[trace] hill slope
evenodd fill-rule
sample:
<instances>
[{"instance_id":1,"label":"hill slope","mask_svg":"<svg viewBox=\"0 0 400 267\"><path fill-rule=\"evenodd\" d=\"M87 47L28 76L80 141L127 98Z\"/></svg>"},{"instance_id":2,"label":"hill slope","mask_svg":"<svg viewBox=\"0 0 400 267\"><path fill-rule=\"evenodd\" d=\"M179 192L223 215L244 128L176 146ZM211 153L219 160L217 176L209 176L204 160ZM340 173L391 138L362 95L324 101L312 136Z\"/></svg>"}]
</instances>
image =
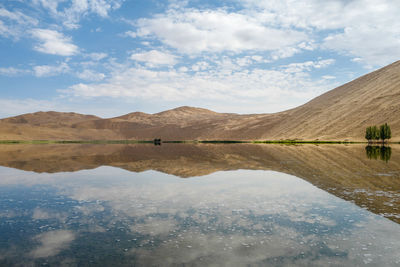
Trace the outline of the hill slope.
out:
<instances>
[{"instance_id":1,"label":"hill slope","mask_svg":"<svg viewBox=\"0 0 400 267\"><path fill-rule=\"evenodd\" d=\"M392 126L393 140L400 141L400 60L385 67L332 90L299 107L286 111L273 114L262 114L242 115L227 113L218 113L205 109L189 107L182 107L154 114L149 114L137 112L114 118L104 119L98 117L73 113L47 112L39 112L0 120L0 139L11 139L26 140L41 139L64 140L69 139L82 140L105 139L127 139L150 140L154 138L161 138L165 140L209 140L213 139L226 140L284 139L327 140L363 140L365 128L370 125L381 124L387 122Z\"/></svg>"},{"instance_id":2,"label":"hill slope","mask_svg":"<svg viewBox=\"0 0 400 267\"><path fill-rule=\"evenodd\" d=\"M349 138L352 139L363 138L365 128L370 125L378 124L382 124L386 122L390 123L394 133L399 137L400 125L400 60L386 67L366 75L326 93L314 99L306 104L288 112L288 120L280 124L271 134L276 137L281 132L286 130L289 137L296 137L297 134L304 138L337 139Z\"/></svg>"}]
</instances>

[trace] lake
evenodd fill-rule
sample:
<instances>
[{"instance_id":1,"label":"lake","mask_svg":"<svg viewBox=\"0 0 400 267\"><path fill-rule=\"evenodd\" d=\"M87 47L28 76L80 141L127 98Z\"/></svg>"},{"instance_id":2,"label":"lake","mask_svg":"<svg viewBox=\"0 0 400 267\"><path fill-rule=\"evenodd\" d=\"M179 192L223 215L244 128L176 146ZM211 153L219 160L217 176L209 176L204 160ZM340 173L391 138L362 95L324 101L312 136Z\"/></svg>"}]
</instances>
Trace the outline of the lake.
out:
<instances>
[{"instance_id":1,"label":"lake","mask_svg":"<svg viewBox=\"0 0 400 267\"><path fill-rule=\"evenodd\" d=\"M400 266L400 144L384 148L361 145L304 145L206 144L118 145L63 144L57 145L0 145L0 266L117 266L293 266Z\"/></svg>"}]
</instances>

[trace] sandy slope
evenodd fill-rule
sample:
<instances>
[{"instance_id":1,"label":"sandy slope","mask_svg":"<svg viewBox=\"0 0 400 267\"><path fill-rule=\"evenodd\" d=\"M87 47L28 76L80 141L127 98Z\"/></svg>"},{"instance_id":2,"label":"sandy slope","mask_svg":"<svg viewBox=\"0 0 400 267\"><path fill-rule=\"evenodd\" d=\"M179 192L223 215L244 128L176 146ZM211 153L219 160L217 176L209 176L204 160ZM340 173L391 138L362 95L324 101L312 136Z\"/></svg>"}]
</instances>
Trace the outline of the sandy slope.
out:
<instances>
[{"instance_id":1,"label":"sandy slope","mask_svg":"<svg viewBox=\"0 0 400 267\"><path fill-rule=\"evenodd\" d=\"M131 139L150 140L154 138L161 138L165 140L208 140L212 139L235 140L273 139L338 140L363 140L365 128L370 125L388 122L392 129L393 141L400 141L400 60L392 64L330 91L295 109L273 114L259 114L243 115L224 113L217 113L206 109L187 107L182 107L154 114L136 112L115 118L103 119L93 116L73 113L41 112L0 120L0 139L28 140L43 139L63 140L70 139L80 140L107 139Z\"/></svg>"}]
</instances>

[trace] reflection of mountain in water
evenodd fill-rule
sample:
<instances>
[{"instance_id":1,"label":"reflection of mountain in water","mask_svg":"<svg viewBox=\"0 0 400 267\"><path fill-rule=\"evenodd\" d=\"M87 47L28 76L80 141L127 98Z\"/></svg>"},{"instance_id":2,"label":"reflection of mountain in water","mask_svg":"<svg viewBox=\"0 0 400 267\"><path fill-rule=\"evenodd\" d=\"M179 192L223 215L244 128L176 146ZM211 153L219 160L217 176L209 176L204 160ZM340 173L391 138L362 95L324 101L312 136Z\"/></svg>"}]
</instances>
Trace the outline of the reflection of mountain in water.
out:
<instances>
[{"instance_id":1,"label":"reflection of mountain in water","mask_svg":"<svg viewBox=\"0 0 400 267\"><path fill-rule=\"evenodd\" d=\"M386 162L387 162L390 160L392 151L391 152L391 147L383 146L371 146L369 145L365 147L367 157L370 159L374 159L377 160L378 158Z\"/></svg>"},{"instance_id":2,"label":"reflection of mountain in water","mask_svg":"<svg viewBox=\"0 0 400 267\"><path fill-rule=\"evenodd\" d=\"M363 146L324 145L320 146L309 145L297 146L237 144L223 145L209 145L167 144L162 146L146 145L6 145L0 146L0 165L30 171L50 173L90 169L105 165L117 167L136 172L148 170L154 170L182 177L200 176L219 171L244 169L259 170L273 170L297 176L339 197L354 202L358 205L378 214L382 214L396 222L400 222L400 212L397 208L400 204L400 153L396 152L400 147L394 146L389 150L385 150L384 157L391 160L386 163L381 161L369 160L365 155L366 151Z\"/></svg>"}]
</instances>

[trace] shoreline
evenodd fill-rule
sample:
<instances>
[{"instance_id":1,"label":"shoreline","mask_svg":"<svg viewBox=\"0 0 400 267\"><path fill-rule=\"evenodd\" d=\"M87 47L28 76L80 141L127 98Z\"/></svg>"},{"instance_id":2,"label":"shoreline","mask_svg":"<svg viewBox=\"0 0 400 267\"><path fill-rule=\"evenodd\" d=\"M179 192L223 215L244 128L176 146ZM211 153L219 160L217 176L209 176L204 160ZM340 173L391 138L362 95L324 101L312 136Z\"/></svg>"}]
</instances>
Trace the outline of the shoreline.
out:
<instances>
[{"instance_id":1,"label":"shoreline","mask_svg":"<svg viewBox=\"0 0 400 267\"><path fill-rule=\"evenodd\" d=\"M382 145L382 142L373 143L365 141L333 141L325 140L327 141L317 140L250 140L252 141L246 140L168 140L159 142L166 144L170 143L179 144L241 144L239 143L248 144L361 144L378 145ZM0 144L155 144L154 140L0 140ZM385 145L396 144L400 144L400 142L385 142Z\"/></svg>"}]
</instances>

